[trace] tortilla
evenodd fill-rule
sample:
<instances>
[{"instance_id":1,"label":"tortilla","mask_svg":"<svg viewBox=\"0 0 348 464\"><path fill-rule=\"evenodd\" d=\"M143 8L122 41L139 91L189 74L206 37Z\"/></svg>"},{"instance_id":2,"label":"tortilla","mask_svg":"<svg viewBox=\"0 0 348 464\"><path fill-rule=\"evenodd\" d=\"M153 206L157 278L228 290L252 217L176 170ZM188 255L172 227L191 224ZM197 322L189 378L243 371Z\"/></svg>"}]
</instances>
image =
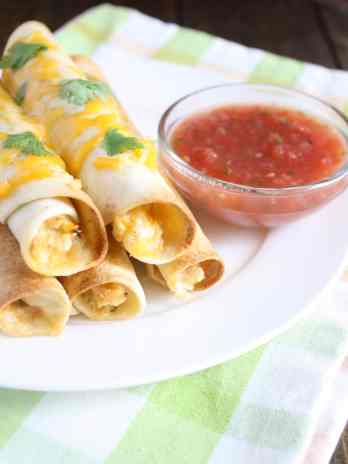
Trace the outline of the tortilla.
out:
<instances>
[{"instance_id":1,"label":"tortilla","mask_svg":"<svg viewBox=\"0 0 348 464\"><path fill-rule=\"evenodd\" d=\"M10 336L58 335L62 332L69 317L71 308L70 301L64 289L57 279L38 275L28 268L22 258L18 244L6 226L0 224L0 241L1 245L0 266L0 331Z\"/></svg>"},{"instance_id":2,"label":"tortilla","mask_svg":"<svg viewBox=\"0 0 348 464\"><path fill-rule=\"evenodd\" d=\"M138 280L133 267L126 253L116 241L111 239L108 254L104 262L92 269L72 276L60 279L70 297L76 313L81 313L90 319L95 320L121 320L133 318L143 312L146 302L143 290Z\"/></svg>"},{"instance_id":3,"label":"tortilla","mask_svg":"<svg viewBox=\"0 0 348 464\"><path fill-rule=\"evenodd\" d=\"M194 242L188 251L174 261L170 263L158 266L150 265L146 265L149 276L154 280L178 295L183 296L189 293L205 290L216 284L222 278L224 271L224 265L222 260L200 228L197 234Z\"/></svg>"}]
</instances>

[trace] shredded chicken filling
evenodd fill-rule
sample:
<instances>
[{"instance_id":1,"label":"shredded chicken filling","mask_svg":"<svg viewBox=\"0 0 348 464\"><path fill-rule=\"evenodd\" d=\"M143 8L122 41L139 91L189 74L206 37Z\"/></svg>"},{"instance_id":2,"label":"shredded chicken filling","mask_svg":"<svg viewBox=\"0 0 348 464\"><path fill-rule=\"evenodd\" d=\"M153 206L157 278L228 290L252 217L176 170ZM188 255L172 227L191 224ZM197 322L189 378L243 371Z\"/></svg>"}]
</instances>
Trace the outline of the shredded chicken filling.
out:
<instances>
[{"instance_id":1,"label":"shredded chicken filling","mask_svg":"<svg viewBox=\"0 0 348 464\"><path fill-rule=\"evenodd\" d=\"M109 283L94 288L86 292L79 297L81 303L84 303L86 313L93 318L102 319L108 316L117 310L121 305L127 301L128 295L128 291L123 284Z\"/></svg>"},{"instance_id":2,"label":"shredded chicken filling","mask_svg":"<svg viewBox=\"0 0 348 464\"><path fill-rule=\"evenodd\" d=\"M69 254L77 244L81 241L79 227L71 217L67 215L61 215L49 219L41 226L38 233L33 240L31 246L31 252L33 257L37 262L51 264L57 264L63 262L68 258Z\"/></svg>"},{"instance_id":3,"label":"shredded chicken filling","mask_svg":"<svg viewBox=\"0 0 348 464\"><path fill-rule=\"evenodd\" d=\"M134 209L120 216L116 216L114 220L113 231L115 239L123 243L124 247L133 255L137 257L156 256L160 254L164 247L163 228L160 222L156 219L152 205L145 205Z\"/></svg>"},{"instance_id":4,"label":"shredded chicken filling","mask_svg":"<svg viewBox=\"0 0 348 464\"><path fill-rule=\"evenodd\" d=\"M184 293L193 291L196 285L203 281L205 277L204 269L199 265L194 265L189 267L180 273L176 281L176 293Z\"/></svg>"},{"instance_id":5,"label":"shredded chicken filling","mask_svg":"<svg viewBox=\"0 0 348 464\"><path fill-rule=\"evenodd\" d=\"M91 290L96 306L98 310L104 310L112 311L122 304L126 301L128 296L126 288L120 284L115 284L111 283L102 285Z\"/></svg>"}]
</instances>

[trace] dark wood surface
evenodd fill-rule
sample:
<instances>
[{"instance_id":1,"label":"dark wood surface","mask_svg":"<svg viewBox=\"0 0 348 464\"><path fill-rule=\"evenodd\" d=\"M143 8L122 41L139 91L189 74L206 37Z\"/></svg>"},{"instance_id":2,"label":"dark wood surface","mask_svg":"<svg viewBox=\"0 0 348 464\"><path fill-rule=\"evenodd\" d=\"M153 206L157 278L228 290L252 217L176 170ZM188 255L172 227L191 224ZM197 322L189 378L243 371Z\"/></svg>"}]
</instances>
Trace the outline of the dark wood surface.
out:
<instances>
[{"instance_id":1,"label":"dark wood surface","mask_svg":"<svg viewBox=\"0 0 348 464\"><path fill-rule=\"evenodd\" d=\"M167 21L173 21L185 26L199 29L248 45L266 49L281 54L335 68L348 68L348 33L346 32L348 15L348 0L203 0L121 0L115 4L136 8L147 14L155 16ZM48 24L52 29L56 29L75 16L100 2L93 0L24 0L4 1L1 7L0 24L1 28L0 45L3 49L6 38L17 25L26 20L35 18Z\"/></svg>"},{"instance_id":2,"label":"dark wood surface","mask_svg":"<svg viewBox=\"0 0 348 464\"><path fill-rule=\"evenodd\" d=\"M348 0L199 0L128 0L113 2L109 0L109 3L135 8L147 14L188 27L196 28L249 46L261 48L283 55L339 69L348 69ZM0 46L2 50L8 36L14 28L22 22L31 19L41 20L51 28L56 29L75 16L89 8L103 2L87 0L2 0L0 20ZM331 461L331 464L348 464L348 430L346 430Z\"/></svg>"}]
</instances>

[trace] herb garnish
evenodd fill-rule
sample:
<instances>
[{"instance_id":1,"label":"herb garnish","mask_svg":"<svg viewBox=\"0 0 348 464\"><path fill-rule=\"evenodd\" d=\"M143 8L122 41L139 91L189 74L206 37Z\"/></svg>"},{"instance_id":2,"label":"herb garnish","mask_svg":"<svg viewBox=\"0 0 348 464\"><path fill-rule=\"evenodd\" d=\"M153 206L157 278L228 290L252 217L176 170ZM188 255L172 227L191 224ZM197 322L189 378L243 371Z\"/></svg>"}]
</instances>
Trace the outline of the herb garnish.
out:
<instances>
[{"instance_id":1,"label":"herb garnish","mask_svg":"<svg viewBox=\"0 0 348 464\"><path fill-rule=\"evenodd\" d=\"M9 134L3 143L3 147L7 149L16 149L27 155L32 154L38 156L52 155L52 153L46 149L40 140L31 132L27 131L28 132L24 132L16 134Z\"/></svg>"},{"instance_id":2,"label":"herb garnish","mask_svg":"<svg viewBox=\"0 0 348 464\"><path fill-rule=\"evenodd\" d=\"M11 68L9 69L17 70L23 67L27 62L33 58L39 53L49 48L46 45L37 43L31 43L17 42L9 49L6 55L4 55L0 61L0 68L5 69Z\"/></svg>"},{"instance_id":3,"label":"herb garnish","mask_svg":"<svg viewBox=\"0 0 348 464\"><path fill-rule=\"evenodd\" d=\"M98 98L104 99L111 95L111 90L109 86L105 83L97 80L75 79L68 79L60 82L60 87L59 96L70 103L76 105L81 106L85 104L89 101Z\"/></svg>"},{"instance_id":4,"label":"herb garnish","mask_svg":"<svg viewBox=\"0 0 348 464\"><path fill-rule=\"evenodd\" d=\"M113 156L131 150L142 148L145 147L138 140L137 138L133 137L129 137L124 135L114 128L108 130L104 138L103 145L106 151L109 156Z\"/></svg>"},{"instance_id":5,"label":"herb garnish","mask_svg":"<svg viewBox=\"0 0 348 464\"><path fill-rule=\"evenodd\" d=\"M27 88L28 83L27 82L23 82L18 89L16 93L15 100L15 102L19 105L21 105L23 103L25 96Z\"/></svg>"}]
</instances>

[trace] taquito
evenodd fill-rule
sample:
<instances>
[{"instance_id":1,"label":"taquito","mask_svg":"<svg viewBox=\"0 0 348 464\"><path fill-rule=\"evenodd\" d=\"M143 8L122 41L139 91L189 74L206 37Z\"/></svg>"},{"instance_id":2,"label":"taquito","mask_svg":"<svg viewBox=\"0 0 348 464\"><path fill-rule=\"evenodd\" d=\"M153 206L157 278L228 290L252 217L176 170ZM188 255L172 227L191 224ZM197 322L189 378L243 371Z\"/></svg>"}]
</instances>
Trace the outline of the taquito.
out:
<instances>
[{"instance_id":1,"label":"taquito","mask_svg":"<svg viewBox=\"0 0 348 464\"><path fill-rule=\"evenodd\" d=\"M146 264L147 272L152 279L179 295L183 296L189 293L208 289L220 280L224 271L224 265L222 260L198 224L196 224L196 234L193 242L188 249L180 256L170 263L160 265ZM104 80L102 73L92 60L86 57L77 55L72 57L75 63L90 77L95 79ZM120 104L119 105L119 111L130 128L136 133L136 128L135 128Z\"/></svg>"},{"instance_id":2,"label":"taquito","mask_svg":"<svg viewBox=\"0 0 348 464\"><path fill-rule=\"evenodd\" d=\"M90 270L79 273L73 276L63 278L62 282L68 293L73 304L73 315L82 314L91 320L119 320L130 319L142 313L146 304L145 295L136 275L134 268L127 254L118 242L112 239L111 234L109 229L109 250L105 261L98 266ZM73 57L74 61L88 76L89 72L88 66L92 63L89 59L84 60L82 56ZM102 80L102 75L99 74L91 78ZM95 66L94 72L99 72L99 69ZM92 74L93 67L89 70ZM124 117L127 117L124 112Z\"/></svg>"},{"instance_id":3,"label":"taquito","mask_svg":"<svg viewBox=\"0 0 348 464\"><path fill-rule=\"evenodd\" d=\"M3 70L3 84L29 115L38 118L47 128L51 144L64 159L71 174L81 179L83 187L95 202L102 213L105 223L113 225L113 235L134 258L147 263L160 264L172 261L188 248L195 236L195 224L187 207L183 204L155 168L156 148L152 142L138 136L129 125L109 87L105 82L88 77L64 52L45 25L35 22L28 22L16 29L9 39L1 63Z\"/></svg>"},{"instance_id":4,"label":"taquito","mask_svg":"<svg viewBox=\"0 0 348 464\"><path fill-rule=\"evenodd\" d=\"M0 223L6 223L19 243L23 259L32 270L43 275L52 276L69 275L94 266L105 256L107 245L106 236L102 218L96 207L88 195L81 190L80 182L67 173L63 160L44 144L45 135L41 126L30 121L17 106L6 92L0 86Z\"/></svg>"},{"instance_id":5,"label":"taquito","mask_svg":"<svg viewBox=\"0 0 348 464\"><path fill-rule=\"evenodd\" d=\"M22 257L16 240L5 225L0 225L0 241L1 245L0 264L0 331L8 335L15 336L56 335L62 332L69 317L71 306L70 301L64 289L57 279L50 277L44 277L35 273L27 267Z\"/></svg>"},{"instance_id":6,"label":"taquito","mask_svg":"<svg viewBox=\"0 0 348 464\"><path fill-rule=\"evenodd\" d=\"M208 289L220 280L224 271L224 265L222 260L200 227L199 227L194 241L188 250L181 256L169 263L157 266L150 264L146 265L149 276L154 280L180 296L184 296L189 293Z\"/></svg>"},{"instance_id":7,"label":"taquito","mask_svg":"<svg viewBox=\"0 0 348 464\"><path fill-rule=\"evenodd\" d=\"M138 315L145 309L145 296L142 288L138 280L133 267L126 253L119 243L111 239L109 242L109 252L104 262L90 270L79 273L69 277L62 278L61 281L67 292L72 302L73 307L77 314L80 313L93 320L118 320L129 319Z\"/></svg>"}]
</instances>

